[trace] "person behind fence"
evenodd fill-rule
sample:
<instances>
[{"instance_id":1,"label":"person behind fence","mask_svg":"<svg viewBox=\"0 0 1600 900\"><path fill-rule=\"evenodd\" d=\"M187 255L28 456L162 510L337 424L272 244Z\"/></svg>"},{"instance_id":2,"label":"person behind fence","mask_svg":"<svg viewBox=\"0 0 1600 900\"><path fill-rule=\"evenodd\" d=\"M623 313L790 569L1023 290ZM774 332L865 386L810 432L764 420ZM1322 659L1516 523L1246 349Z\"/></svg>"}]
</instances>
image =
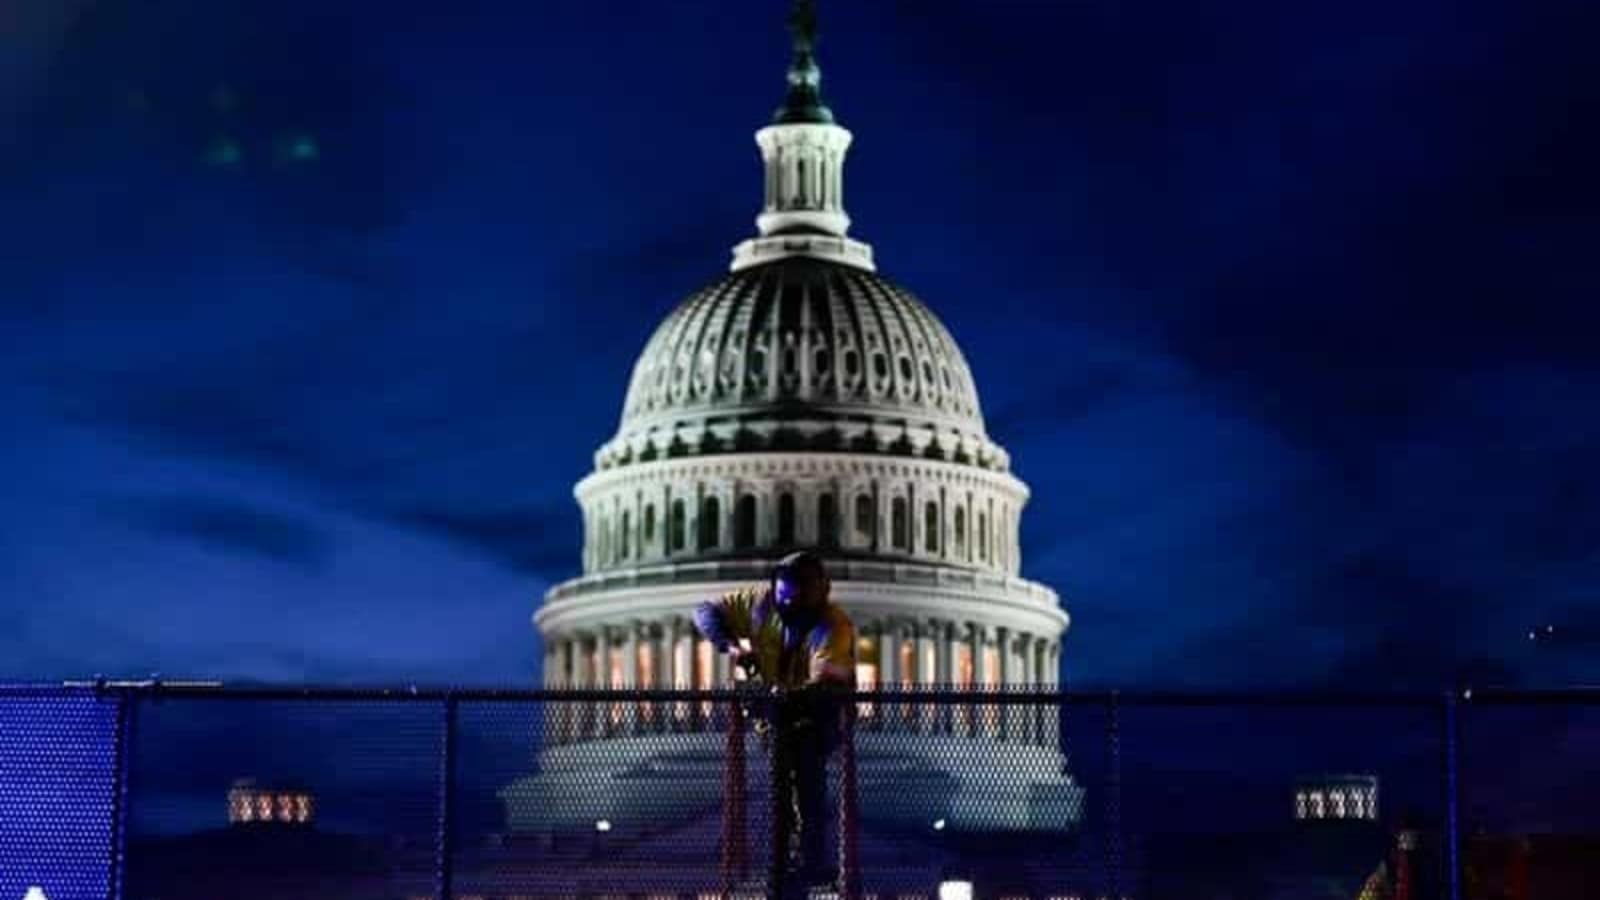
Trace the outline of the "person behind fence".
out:
<instances>
[{"instance_id":1,"label":"person behind fence","mask_svg":"<svg viewBox=\"0 0 1600 900\"><path fill-rule=\"evenodd\" d=\"M733 663L778 692L780 699L775 712L779 726L773 739L779 795L790 799L779 808L789 813L777 824L780 853L797 827L800 835L799 856L788 860L792 876L807 885L834 883L837 870L825 857L827 763L843 736L841 698L855 689L856 631L847 613L830 599L831 582L820 557L804 551L787 555L775 565L767 583L736 590L698 605L693 616L698 630L721 652L730 653Z\"/></svg>"}]
</instances>

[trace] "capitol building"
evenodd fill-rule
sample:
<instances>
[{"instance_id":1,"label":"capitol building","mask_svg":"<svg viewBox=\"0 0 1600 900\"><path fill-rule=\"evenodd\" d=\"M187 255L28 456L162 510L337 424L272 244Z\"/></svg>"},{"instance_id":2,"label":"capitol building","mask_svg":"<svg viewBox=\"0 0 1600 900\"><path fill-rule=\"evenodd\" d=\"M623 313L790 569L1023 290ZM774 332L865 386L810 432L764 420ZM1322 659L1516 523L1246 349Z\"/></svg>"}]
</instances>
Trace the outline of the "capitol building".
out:
<instances>
[{"instance_id":1,"label":"capitol building","mask_svg":"<svg viewBox=\"0 0 1600 900\"><path fill-rule=\"evenodd\" d=\"M718 688L732 683L728 660L697 635L689 618L695 603L765 578L772 560L798 547L819 550L833 576L833 597L857 623L860 688L1053 689L1069 619L1054 590L1023 577L1018 527L1030 494L1006 450L988 434L973 373L952 334L923 300L882 275L871 246L851 236L844 198L844 163L853 138L823 102L810 22L798 21L785 101L755 137L764 170L756 235L735 245L728 272L686 298L649 335L634 367L616 432L594 453L594 469L574 487L583 520L582 575L550 589L533 618L544 644L543 681L547 687ZM862 704L857 738L863 822L969 830L1071 831L1081 817L1082 791L1066 770L1055 707L910 703ZM535 773L502 790L512 829L535 830L606 823L625 830L632 816L660 816L663 789L677 792L686 816L717 797L723 721L706 703L643 703L627 709L550 708ZM626 777L643 770L678 773L669 783Z\"/></svg>"}]
</instances>

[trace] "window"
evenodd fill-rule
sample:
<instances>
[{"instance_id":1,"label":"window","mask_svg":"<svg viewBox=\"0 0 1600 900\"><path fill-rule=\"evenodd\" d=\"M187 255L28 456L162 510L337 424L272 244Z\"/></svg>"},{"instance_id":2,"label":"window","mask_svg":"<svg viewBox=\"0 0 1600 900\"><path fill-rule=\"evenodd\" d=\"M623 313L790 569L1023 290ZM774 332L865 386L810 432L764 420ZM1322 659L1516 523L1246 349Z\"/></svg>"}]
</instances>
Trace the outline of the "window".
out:
<instances>
[{"instance_id":1,"label":"window","mask_svg":"<svg viewBox=\"0 0 1600 900\"><path fill-rule=\"evenodd\" d=\"M672 503L668 527L670 551L675 552L684 550L686 539L686 518L684 500L676 499Z\"/></svg>"},{"instance_id":2,"label":"window","mask_svg":"<svg viewBox=\"0 0 1600 900\"><path fill-rule=\"evenodd\" d=\"M964 509L958 506L954 513L954 530L955 552L958 557L964 557L966 550L965 517Z\"/></svg>"},{"instance_id":3,"label":"window","mask_svg":"<svg viewBox=\"0 0 1600 900\"><path fill-rule=\"evenodd\" d=\"M934 502L930 501L925 504L925 547L928 553L939 553L940 524L938 505Z\"/></svg>"},{"instance_id":4,"label":"window","mask_svg":"<svg viewBox=\"0 0 1600 900\"><path fill-rule=\"evenodd\" d=\"M631 520L630 511L623 511L621 521L619 539L619 559L627 559L630 555Z\"/></svg>"},{"instance_id":5,"label":"window","mask_svg":"<svg viewBox=\"0 0 1600 900\"><path fill-rule=\"evenodd\" d=\"M735 513L735 546L741 549L746 549L756 546L756 499L753 495L745 494L738 501Z\"/></svg>"},{"instance_id":6,"label":"window","mask_svg":"<svg viewBox=\"0 0 1600 900\"><path fill-rule=\"evenodd\" d=\"M981 560L987 561L989 557L989 536L987 518L987 514L981 511L978 515L977 526L977 533L979 548L979 556Z\"/></svg>"},{"instance_id":7,"label":"window","mask_svg":"<svg viewBox=\"0 0 1600 900\"><path fill-rule=\"evenodd\" d=\"M599 565L606 565L610 560L610 534L608 518L603 514L598 517L598 539L597 544Z\"/></svg>"},{"instance_id":8,"label":"window","mask_svg":"<svg viewBox=\"0 0 1600 900\"><path fill-rule=\"evenodd\" d=\"M644 531L643 536L643 541L647 544L652 543L655 539L655 509L653 504L647 504L644 513L643 527Z\"/></svg>"},{"instance_id":9,"label":"window","mask_svg":"<svg viewBox=\"0 0 1600 900\"><path fill-rule=\"evenodd\" d=\"M838 526L836 504L833 493L824 493L819 496L817 509L818 531L818 543L825 548L838 547Z\"/></svg>"},{"instance_id":10,"label":"window","mask_svg":"<svg viewBox=\"0 0 1600 900\"><path fill-rule=\"evenodd\" d=\"M720 542L720 502L716 496L707 496L702 503L700 517L698 523L698 549L707 550L717 547Z\"/></svg>"},{"instance_id":11,"label":"window","mask_svg":"<svg viewBox=\"0 0 1600 900\"><path fill-rule=\"evenodd\" d=\"M782 546L789 546L794 544L796 539L795 530L795 504L792 494L784 493L779 496L778 511L778 543Z\"/></svg>"},{"instance_id":12,"label":"window","mask_svg":"<svg viewBox=\"0 0 1600 900\"><path fill-rule=\"evenodd\" d=\"M873 500L868 494L858 494L855 501L855 527L857 532L865 541L869 542L875 538L875 524L876 520Z\"/></svg>"},{"instance_id":13,"label":"window","mask_svg":"<svg viewBox=\"0 0 1600 900\"><path fill-rule=\"evenodd\" d=\"M894 548L906 550L910 549L908 513L908 505L906 499L902 497L895 497L892 502L891 525L891 541Z\"/></svg>"}]
</instances>

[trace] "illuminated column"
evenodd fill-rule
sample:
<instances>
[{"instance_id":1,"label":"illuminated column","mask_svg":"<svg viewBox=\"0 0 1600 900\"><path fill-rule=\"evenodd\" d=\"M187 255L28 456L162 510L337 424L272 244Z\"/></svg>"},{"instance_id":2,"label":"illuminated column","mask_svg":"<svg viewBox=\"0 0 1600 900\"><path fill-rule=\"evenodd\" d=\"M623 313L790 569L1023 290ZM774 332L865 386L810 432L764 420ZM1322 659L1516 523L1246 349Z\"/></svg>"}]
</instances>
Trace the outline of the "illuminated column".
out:
<instances>
[{"instance_id":1,"label":"illuminated column","mask_svg":"<svg viewBox=\"0 0 1600 900\"><path fill-rule=\"evenodd\" d=\"M672 687L671 668L671 658L672 654L668 634L668 626L664 623L658 622L651 625L651 638L653 650L652 660L654 667L653 679L656 690L664 690Z\"/></svg>"},{"instance_id":2,"label":"illuminated column","mask_svg":"<svg viewBox=\"0 0 1600 900\"><path fill-rule=\"evenodd\" d=\"M893 620L884 620L878 623L878 690L898 690L901 679L899 675L899 625ZM878 703L877 708L878 718L885 729L893 729L894 723L899 721L899 702L891 706Z\"/></svg>"},{"instance_id":3,"label":"illuminated column","mask_svg":"<svg viewBox=\"0 0 1600 900\"><path fill-rule=\"evenodd\" d=\"M1045 658L1046 669L1044 673L1045 682L1053 690L1059 691L1059 659L1060 649L1058 641L1052 640L1048 644L1048 648ZM1060 732L1060 715L1061 705L1059 701L1049 709L1051 710L1045 721L1045 746L1059 746Z\"/></svg>"},{"instance_id":4,"label":"illuminated column","mask_svg":"<svg viewBox=\"0 0 1600 900\"><path fill-rule=\"evenodd\" d=\"M1024 632L1017 639L1022 689L1030 694L1036 693L1037 675L1035 655L1033 651L1034 636ZM1038 738L1041 707L1036 704L1031 704L1022 708L1022 741L1027 744L1038 744Z\"/></svg>"},{"instance_id":5,"label":"illuminated column","mask_svg":"<svg viewBox=\"0 0 1600 900\"><path fill-rule=\"evenodd\" d=\"M934 623L930 620L922 620L915 624L916 658L915 680L919 690L926 690L938 682L937 665L937 646L934 636ZM926 703L919 703L917 707L918 713L918 731L924 733L932 731L934 720L933 707Z\"/></svg>"},{"instance_id":6,"label":"illuminated column","mask_svg":"<svg viewBox=\"0 0 1600 900\"><path fill-rule=\"evenodd\" d=\"M638 665L638 658L640 631L643 627L641 623L629 621L625 627L625 639L622 672L623 685L629 688L637 687L640 683Z\"/></svg>"},{"instance_id":7,"label":"illuminated column","mask_svg":"<svg viewBox=\"0 0 1600 900\"><path fill-rule=\"evenodd\" d=\"M612 678L612 652L616 642L614 629L610 626L601 626L597 643L597 657L596 670L597 687L610 691L615 687ZM614 704L609 700L599 705L599 733L609 736L614 728Z\"/></svg>"},{"instance_id":8,"label":"illuminated column","mask_svg":"<svg viewBox=\"0 0 1600 900\"><path fill-rule=\"evenodd\" d=\"M642 623L631 621L625 626L626 630L623 663L623 684L629 689L636 689L641 683L638 663L640 632L643 627ZM638 702L632 702L625 705L618 705L625 719L621 724L625 733L636 734L641 731L643 710Z\"/></svg>"},{"instance_id":9,"label":"illuminated column","mask_svg":"<svg viewBox=\"0 0 1600 900\"><path fill-rule=\"evenodd\" d=\"M993 688L988 683L986 652L989 638L989 631L987 627L978 623L968 622L968 636L972 665L972 688L975 694L986 693ZM975 696L972 708L972 735L992 735L994 730L993 705L979 703L979 698Z\"/></svg>"},{"instance_id":10,"label":"illuminated column","mask_svg":"<svg viewBox=\"0 0 1600 900\"><path fill-rule=\"evenodd\" d=\"M995 632L996 651L998 666L998 682L1002 691L1011 689L1015 674L1012 665L1012 633L1008 627L996 627ZM1013 707L1006 705L997 705L994 709L995 732L1002 740L1008 738L1014 729L1013 720Z\"/></svg>"},{"instance_id":11,"label":"illuminated column","mask_svg":"<svg viewBox=\"0 0 1600 900\"><path fill-rule=\"evenodd\" d=\"M941 689L947 691L957 690L956 679L957 636L954 623L941 621L937 623L938 630L936 640L939 650L939 660L938 667ZM955 703L946 702L939 704L939 730L946 733L954 733Z\"/></svg>"},{"instance_id":12,"label":"illuminated column","mask_svg":"<svg viewBox=\"0 0 1600 900\"><path fill-rule=\"evenodd\" d=\"M688 654L682 653L689 642L685 633L685 619L680 616L674 616L670 619L668 632L670 645L669 663L670 685L674 690L683 690L692 686L693 665L692 646ZM688 720L689 711L686 702L678 701L671 705L671 729L676 730Z\"/></svg>"},{"instance_id":13,"label":"illuminated column","mask_svg":"<svg viewBox=\"0 0 1600 900\"><path fill-rule=\"evenodd\" d=\"M710 687L715 688L726 687L732 678L732 668L729 654L713 652L713 679Z\"/></svg>"},{"instance_id":14,"label":"illuminated column","mask_svg":"<svg viewBox=\"0 0 1600 900\"><path fill-rule=\"evenodd\" d=\"M576 637L578 657L574 675L575 686L581 689L594 689L598 681L595 664L597 636L583 632ZM593 701L578 701L576 711L577 732L575 736L579 738L586 738L593 735L598 716Z\"/></svg>"}]
</instances>

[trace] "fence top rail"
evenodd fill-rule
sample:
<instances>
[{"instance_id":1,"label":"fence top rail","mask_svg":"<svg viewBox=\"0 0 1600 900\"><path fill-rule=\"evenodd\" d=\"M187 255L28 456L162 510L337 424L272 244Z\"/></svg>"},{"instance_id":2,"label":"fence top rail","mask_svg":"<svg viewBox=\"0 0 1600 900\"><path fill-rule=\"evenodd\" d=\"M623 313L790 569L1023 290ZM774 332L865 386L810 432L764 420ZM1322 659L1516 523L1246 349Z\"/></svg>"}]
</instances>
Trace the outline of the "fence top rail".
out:
<instances>
[{"instance_id":1,"label":"fence top rail","mask_svg":"<svg viewBox=\"0 0 1600 900\"><path fill-rule=\"evenodd\" d=\"M945 685L925 685L855 691L852 696L862 702L952 704L1189 707L1439 707L1452 701L1464 705L1600 704L1600 685L1546 689L1471 687L1448 691L1249 691L1056 689L1049 685L1004 687ZM707 689L605 688L536 688L460 687L404 685L346 686L231 684L218 681L97 680L50 683L0 684L0 696L55 696L90 693L160 698L329 701L536 702L688 702L748 700L765 692L753 686Z\"/></svg>"}]
</instances>

